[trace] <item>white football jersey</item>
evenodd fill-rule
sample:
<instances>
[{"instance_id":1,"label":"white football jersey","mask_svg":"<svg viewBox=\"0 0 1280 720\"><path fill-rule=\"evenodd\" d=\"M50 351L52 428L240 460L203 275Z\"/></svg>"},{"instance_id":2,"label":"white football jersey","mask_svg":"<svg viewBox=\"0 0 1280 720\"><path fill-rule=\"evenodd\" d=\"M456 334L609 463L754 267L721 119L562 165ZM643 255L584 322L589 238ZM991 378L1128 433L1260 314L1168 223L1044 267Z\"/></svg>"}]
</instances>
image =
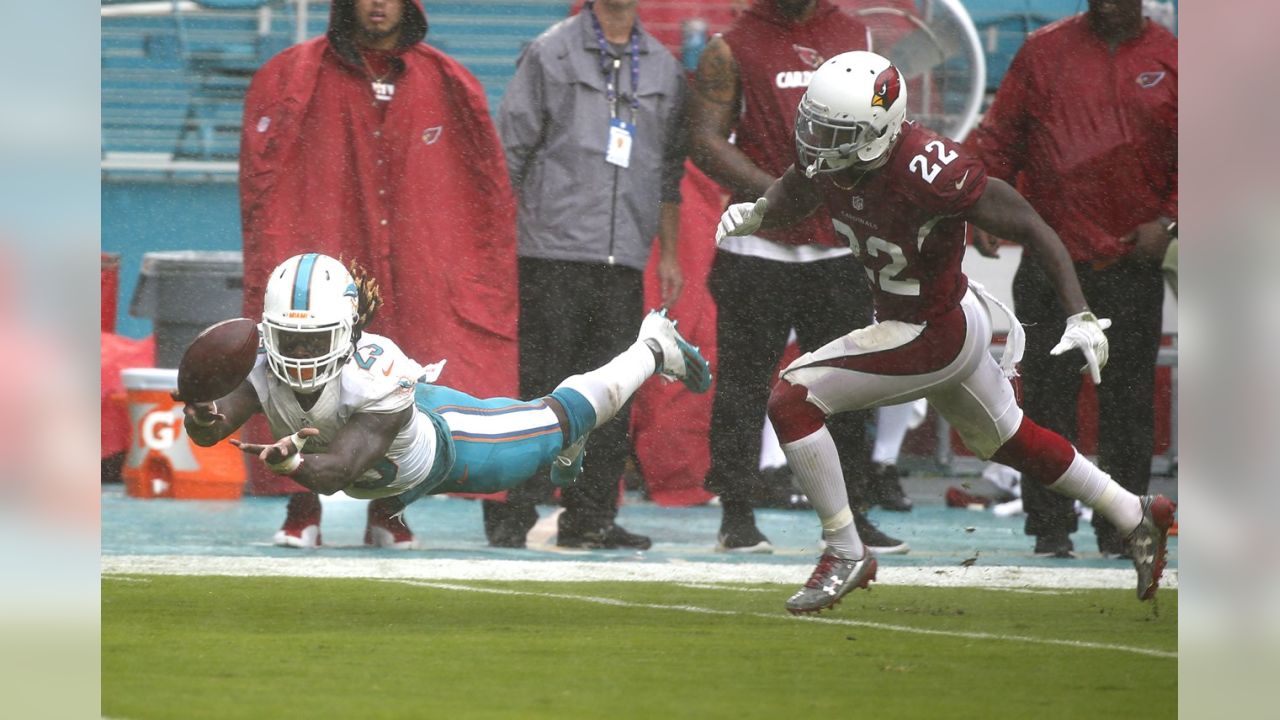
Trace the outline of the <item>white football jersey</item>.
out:
<instances>
[{"instance_id":1,"label":"white football jersey","mask_svg":"<svg viewBox=\"0 0 1280 720\"><path fill-rule=\"evenodd\" d=\"M393 340L364 331L353 355L348 359L339 376L324 386L315 404L308 410L303 410L291 388L276 377L268 368L265 353L261 354L249 377L275 438L283 438L305 427L315 427L320 433L306 442L305 453L322 453L341 427L356 413L397 413L414 404L415 384L423 374L423 367L403 353ZM435 425L423 414L415 411L410 422L397 435L384 459L345 488L346 494L359 498L375 498L402 493L428 477L435 457L437 442Z\"/></svg>"}]
</instances>

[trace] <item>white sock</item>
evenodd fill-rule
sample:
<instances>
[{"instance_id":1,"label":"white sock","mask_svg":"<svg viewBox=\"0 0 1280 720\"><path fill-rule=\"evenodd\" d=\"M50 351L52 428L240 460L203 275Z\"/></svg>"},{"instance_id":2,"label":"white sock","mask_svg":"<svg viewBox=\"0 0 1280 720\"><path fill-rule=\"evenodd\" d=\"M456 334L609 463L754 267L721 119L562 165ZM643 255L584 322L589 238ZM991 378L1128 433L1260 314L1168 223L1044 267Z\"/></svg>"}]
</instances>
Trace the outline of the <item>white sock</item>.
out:
<instances>
[{"instance_id":1,"label":"white sock","mask_svg":"<svg viewBox=\"0 0 1280 720\"><path fill-rule=\"evenodd\" d=\"M637 341L602 367L566 379L557 387L573 389L585 397L596 412L596 429L613 418L625 403L656 370L656 363L653 351L642 341Z\"/></svg>"},{"instance_id":2,"label":"white sock","mask_svg":"<svg viewBox=\"0 0 1280 720\"><path fill-rule=\"evenodd\" d=\"M1078 500L1102 514L1122 533L1129 533L1141 522L1142 514L1140 498L1122 487L1077 450L1072 462L1064 474L1048 487L1053 491Z\"/></svg>"},{"instance_id":3,"label":"white sock","mask_svg":"<svg viewBox=\"0 0 1280 720\"><path fill-rule=\"evenodd\" d=\"M822 534L829 551L840 557L857 560L863 558L865 550L855 528L836 447L829 431L825 425L814 433L794 442L781 444L796 480L817 512L823 527Z\"/></svg>"},{"instance_id":4,"label":"white sock","mask_svg":"<svg viewBox=\"0 0 1280 720\"><path fill-rule=\"evenodd\" d=\"M913 403L878 407L874 447L871 458L873 462L886 465L895 465L914 414Z\"/></svg>"}]
</instances>

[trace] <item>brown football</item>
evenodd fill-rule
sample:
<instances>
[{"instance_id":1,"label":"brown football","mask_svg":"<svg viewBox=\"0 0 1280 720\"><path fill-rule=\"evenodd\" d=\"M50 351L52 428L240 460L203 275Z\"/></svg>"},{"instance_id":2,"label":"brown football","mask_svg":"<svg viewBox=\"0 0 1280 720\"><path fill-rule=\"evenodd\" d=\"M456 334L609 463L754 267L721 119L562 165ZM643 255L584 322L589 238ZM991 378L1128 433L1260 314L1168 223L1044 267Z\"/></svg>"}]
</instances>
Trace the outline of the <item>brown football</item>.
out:
<instances>
[{"instance_id":1,"label":"brown football","mask_svg":"<svg viewBox=\"0 0 1280 720\"><path fill-rule=\"evenodd\" d=\"M248 376L255 364L259 346L259 335L256 322L245 318L234 318L214 324L200 333L186 350L179 364L177 381L179 398L187 402L208 402L224 396L236 389Z\"/></svg>"}]
</instances>

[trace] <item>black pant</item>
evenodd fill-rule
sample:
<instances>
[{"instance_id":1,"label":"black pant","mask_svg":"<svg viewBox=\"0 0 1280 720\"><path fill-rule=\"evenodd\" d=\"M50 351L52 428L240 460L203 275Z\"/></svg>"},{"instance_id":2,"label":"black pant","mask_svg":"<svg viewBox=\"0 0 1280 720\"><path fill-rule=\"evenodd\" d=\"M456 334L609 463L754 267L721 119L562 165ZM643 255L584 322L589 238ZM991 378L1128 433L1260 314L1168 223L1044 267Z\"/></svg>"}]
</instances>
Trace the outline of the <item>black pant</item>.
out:
<instances>
[{"instance_id":1,"label":"black pant","mask_svg":"<svg viewBox=\"0 0 1280 720\"><path fill-rule=\"evenodd\" d=\"M864 271L853 256L806 263L788 263L718 251L707 285L717 305L717 375L710 430L711 465L703 486L720 496L725 505L750 503L753 487L761 483L759 469L762 430L774 373L794 327L800 349L806 353L871 322L871 295ZM827 423L839 449L852 507L860 506L870 453L866 429L869 410L831 415Z\"/></svg>"},{"instance_id":2,"label":"black pant","mask_svg":"<svg viewBox=\"0 0 1280 720\"><path fill-rule=\"evenodd\" d=\"M1076 263L1076 271L1091 310L1098 318L1110 318L1113 324L1107 332L1111 358L1102 373L1103 383L1096 388L1099 406L1098 429L1098 465L1129 491L1144 495L1149 486L1154 440L1154 389L1157 355L1162 334L1163 278L1158 264L1124 259L1099 270L1086 263ZM1077 397L1083 377L1079 371L1085 360L1077 350L1056 357L1048 354L1065 330L1064 316L1053 285L1034 258L1024 257L1012 281L1015 312L1027 330L1026 352L1021 364L1023 405L1028 417L1074 441L1077 433ZM1031 481L1021 484L1027 535L1049 535L1074 532L1078 526L1072 500ZM1099 539L1114 538L1118 531L1100 514L1095 513L1092 522Z\"/></svg>"},{"instance_id":3,"label":"black pant","mask_svg":"<svg viewBox=\"0 0 1280 720\"><path fill-rule=\"evenodd\" d=\"M523 399L545 396L567 377L603 366L635 341L643 313L643 272L625 267L585 263L518 258L520 312L519 316L520 394ZM619 481L632 451L628 433L630 406L628 402L614 419L593 432L587 442L583 472L578 481L560 492L565 511L559 521L562 530L590 531L607 527L616 518ZM506 506L486 500L486 532L493 540L495 532L525 534L536 521L535 503L549 501L552 491L547 474L541 471L535 478L509 491Z\"/></svg>"}]
</instances>

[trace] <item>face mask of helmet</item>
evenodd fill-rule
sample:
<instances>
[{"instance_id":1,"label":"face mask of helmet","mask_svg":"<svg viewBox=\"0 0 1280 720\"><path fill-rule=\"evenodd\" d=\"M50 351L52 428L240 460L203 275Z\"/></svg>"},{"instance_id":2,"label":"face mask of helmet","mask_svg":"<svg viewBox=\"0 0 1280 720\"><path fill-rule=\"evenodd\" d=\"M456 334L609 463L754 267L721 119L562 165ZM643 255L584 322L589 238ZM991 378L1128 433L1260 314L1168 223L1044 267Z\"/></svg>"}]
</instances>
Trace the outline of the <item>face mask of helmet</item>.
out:
<instances>
[{"instance_id":1,"label":"face mask of helmet","mask_svg":"<svg viewBox=\"0 0 1280 720\"><path fill-rule=\"evenodd\" d=\"M846 124L824 120L821 113L814 111L812 101L806 96L802 101L796 120L795 137L797 156L805 176L810 178L819 173L834 172L858 165L858 153L880 137L869 122L857 122Z\"/></svg>"},{"instance_id":2,"label":"face mask of helmet","mask_svg":"<svg viewBox=\"0 0 1280 720\"><path fill-rule=\"evenodd\" d=\"M292 257L273 271L264 299L263 334L270 369L276 377L298 392L308 393L316 392L338 375L353 349L352 340L357 294L353 278L338 261L323 255L308 254Z\"/></svg>"}]
</instances>

